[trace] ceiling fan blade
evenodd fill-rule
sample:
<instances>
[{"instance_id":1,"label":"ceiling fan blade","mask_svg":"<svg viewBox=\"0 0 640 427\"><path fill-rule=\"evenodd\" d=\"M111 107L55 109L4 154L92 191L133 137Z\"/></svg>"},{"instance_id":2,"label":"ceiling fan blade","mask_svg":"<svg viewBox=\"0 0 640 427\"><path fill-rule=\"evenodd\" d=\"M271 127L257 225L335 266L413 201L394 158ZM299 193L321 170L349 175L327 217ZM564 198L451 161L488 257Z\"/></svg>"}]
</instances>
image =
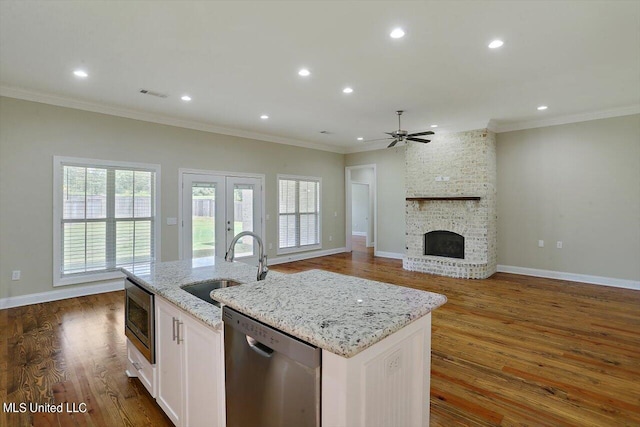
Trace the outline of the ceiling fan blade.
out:
<instances>
[{"instance_id":1,"label":"ceiling fan blade","mask_svg":"<svg viewBox=\"0 0 640 427\"><path fill-rule=\"evenodd\" d=\"M390 145L389 144L387 148L389 148L393 147L397 144L399 140L398 139L394 139L396 140L392 141Z\"/></svg>"},{"instance_id":2,"label":"ceiling fan blade","mask_svg":"<svg viewBox=\"0 0 640 427\"><path fill-rule=\"evenodd\" d=\"M389 137L385 138L372 139L361 141L364 142L370 142L384 140L389 140L394 138L387 138Z\"/></svg>"},{"instance_id":3,"label":"ceiling fan blade","mask_svg":"<svg viewBox=\"0 0 640 427\"><path fill-rule=\"evenodd\" d=\"M394 136L395 132L395 131L393 132L383 132L388 135Z\"/></svg>"},{"instance_id":4,"label":"ceiling fan blade","mask_svg":"<svg viewBox=\"0 0 640 427\"><path fill-rule=\"evenodd\" d=\"M423 143L427 143L431 141L429 140L421 139L417 138L407 137L406 139L410 141L420 142Z\"/></svg>"},{"instance_id":5,"label":"ceiling fan blade","mask_svg":"<svg viewBox=\"0 0 640 427\"><path fill-rule=\"evenodd\" d=\"M426 131L424 132L414 133L407 135L407 136L411 137L427 135L432 135L435 133L432 131Z\"/></svg>"}]
</instances>

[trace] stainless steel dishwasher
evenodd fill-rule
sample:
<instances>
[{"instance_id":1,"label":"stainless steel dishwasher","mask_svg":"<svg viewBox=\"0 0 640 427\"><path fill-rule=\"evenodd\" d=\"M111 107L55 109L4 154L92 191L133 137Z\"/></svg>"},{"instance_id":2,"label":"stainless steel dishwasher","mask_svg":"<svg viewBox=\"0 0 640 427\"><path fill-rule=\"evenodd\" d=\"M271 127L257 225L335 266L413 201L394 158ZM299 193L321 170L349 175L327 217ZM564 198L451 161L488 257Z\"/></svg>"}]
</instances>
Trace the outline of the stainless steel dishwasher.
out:
<instances>
[{"instance_id":1,"label":"stainless steel dishwasher","mask_svg":"<svg viewBox=\"0 0 640 427\"><path fill-rule=\"evenodd\" d=\"M321 353L320 349L261 323L234 310L224 306L223 311L225 351L226 414L228 427L300 427L309 426L320 427L320 407Z\"/></svg>"}]
</instances>

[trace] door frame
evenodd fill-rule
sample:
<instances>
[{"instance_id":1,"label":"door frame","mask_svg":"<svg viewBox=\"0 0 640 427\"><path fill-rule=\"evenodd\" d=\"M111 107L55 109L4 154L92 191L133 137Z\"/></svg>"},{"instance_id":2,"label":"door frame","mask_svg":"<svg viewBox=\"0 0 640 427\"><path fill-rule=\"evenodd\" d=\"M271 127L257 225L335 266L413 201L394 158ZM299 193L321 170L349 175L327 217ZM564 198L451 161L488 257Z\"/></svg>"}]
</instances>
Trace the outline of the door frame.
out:
<instances>
[{"instance_id":1,"label":"door frame","mask_svg":"<svg viewBox=\"0 0 640 427\"><path fill-rule=\"evenodd\" d=\"M205 170L186 168L179 168L178 172L179 176L178 183L178 202L179 206L178 217L178 222L179 230L178 234L179 256L179 260L184 260L183 235L183 223L184 215L183 210L184 174L211 175L239 178L252 178L260 180L261 190L261 207L260 234L266 249L268 246L266 239L266 222L265 218L266 210L265 205L266 199L265 195L266 191L266 187L265 182L266 178L265 174L247 173L227 171L221 171Z\"/></svg>"},{"instance_id":2,"label":"door frame","mask_svg":"<svg viewBox=\"0 0 640 427\"><path fill-rule=\"evenodd\" d=\"M345 248L347 252L352 252L352 189L351 184L353 183L351 171L359 169L373 169L373 178L369 190L369 195L373 205L374 227L373 226L374 238L373 245L375 254L377 250L377 244L379 239L378 232L377 192L377 173L376 164L367 164L363 165L345 166Z\"/></svg>"}]
</instances>

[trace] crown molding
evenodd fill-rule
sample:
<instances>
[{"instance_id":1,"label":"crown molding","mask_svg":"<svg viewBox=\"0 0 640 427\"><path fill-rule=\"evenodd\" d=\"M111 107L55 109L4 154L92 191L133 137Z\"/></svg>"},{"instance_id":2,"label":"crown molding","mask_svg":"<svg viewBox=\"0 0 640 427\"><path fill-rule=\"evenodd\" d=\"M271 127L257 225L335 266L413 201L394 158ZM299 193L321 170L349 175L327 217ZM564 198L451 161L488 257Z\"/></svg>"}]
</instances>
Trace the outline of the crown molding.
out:
<instances>
[{"instance_id":1,"label":"crown molding","mask_svg":"<svg viewBox=\"0 0 640 427\"><path fill-rule=\"evenodd\" d=\"M496 133L515 131L536 128L574 123L629 115L640 114L640 104L625 107L598 111L594 112L575 114L546 119L521 121L501 124L497 121L492 119L490 123Z\"/></svg>"},{"instance_id":2,"label":"crown molding","mask_svg":"<svg viewBox=\"0 0 640 427\"><path fill-rule=\"evenodd\" d=\"M345 147L317 143L236 129L220 127L204 122L186 120L173 117L95 103L27 89L0 85L0 96L53 105L137 120L195 130L250 139L294 146L343 154L345 153Z\"/></svg>"}]
</instances>

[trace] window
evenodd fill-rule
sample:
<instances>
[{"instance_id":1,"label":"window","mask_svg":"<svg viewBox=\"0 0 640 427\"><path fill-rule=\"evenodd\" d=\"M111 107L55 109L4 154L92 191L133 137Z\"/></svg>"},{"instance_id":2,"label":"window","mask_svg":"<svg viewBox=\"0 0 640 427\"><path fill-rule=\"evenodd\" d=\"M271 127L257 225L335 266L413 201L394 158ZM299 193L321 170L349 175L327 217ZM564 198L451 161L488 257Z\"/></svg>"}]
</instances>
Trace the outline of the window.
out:
<instances>
[{"instance_id":1,"label":"window","mask_svg":"<svg viewBox=\"0 0 640 427\"><path fill-rule=\"evenodd\" d=\"M320 213L320 196L321 178L285 176L278 175L279 199L279 226L278 230L279 240L278 253L284 253L315 249L321 248L320 233L321 218Z\"/></svg>"},{"instance_id":2,"label":"window","mask_svg":"<svg viewBox=\"0 0 640 427\"><path fill-rule=\"evenodd\" d=\"M156 219L157 200L160 165L152 165L58 157L54 158L54 286L122 277L118 268L135 266L137 271L148 267L155 259L159 246L159 223Z\"/></svg>"}]
</instances>

